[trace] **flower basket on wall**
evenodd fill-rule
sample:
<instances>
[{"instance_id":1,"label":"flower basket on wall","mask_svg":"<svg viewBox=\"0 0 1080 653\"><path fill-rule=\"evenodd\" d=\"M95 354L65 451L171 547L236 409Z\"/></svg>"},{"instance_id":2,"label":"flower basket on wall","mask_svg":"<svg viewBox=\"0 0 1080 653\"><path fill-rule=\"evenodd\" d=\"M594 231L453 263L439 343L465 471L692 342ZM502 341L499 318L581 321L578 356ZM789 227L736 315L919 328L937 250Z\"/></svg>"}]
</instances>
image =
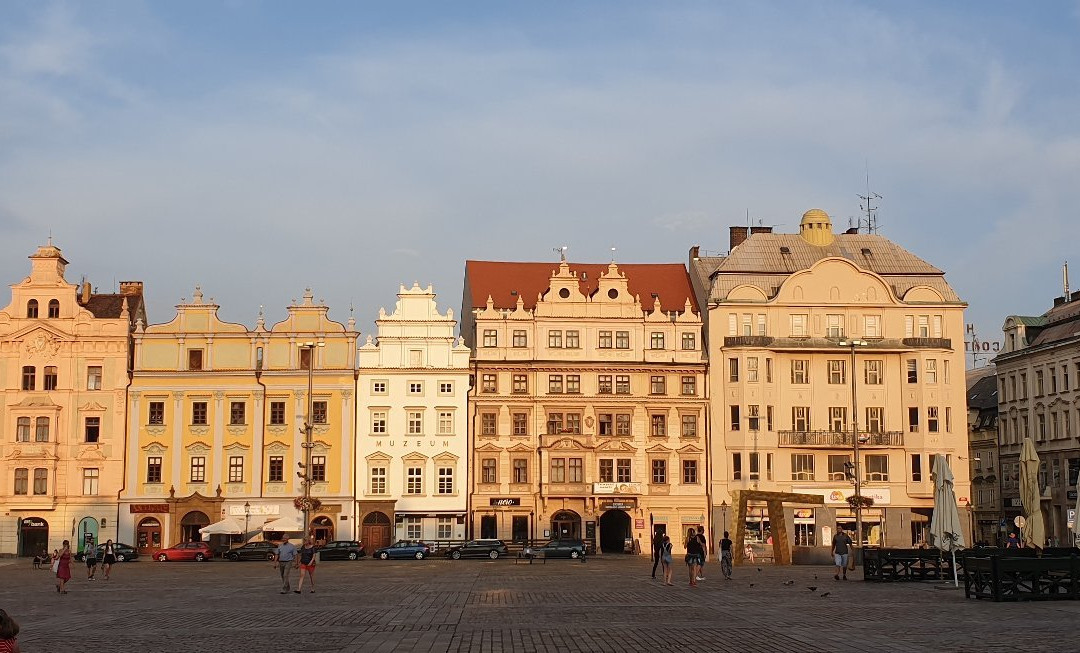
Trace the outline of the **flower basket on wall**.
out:
<instances>
[{"instance_id":1,"label":"flower basket on wall","mask_svg":"<svg viewBox=\"0 0 1080 653\"><path fill-rule=\"evenodd\" d=\"M297 510L312 512L321 509L322 504L320 499L313 497L305 497L301 496L295 498L293 502L294 506Z\"/></svg>"}]
</instances>

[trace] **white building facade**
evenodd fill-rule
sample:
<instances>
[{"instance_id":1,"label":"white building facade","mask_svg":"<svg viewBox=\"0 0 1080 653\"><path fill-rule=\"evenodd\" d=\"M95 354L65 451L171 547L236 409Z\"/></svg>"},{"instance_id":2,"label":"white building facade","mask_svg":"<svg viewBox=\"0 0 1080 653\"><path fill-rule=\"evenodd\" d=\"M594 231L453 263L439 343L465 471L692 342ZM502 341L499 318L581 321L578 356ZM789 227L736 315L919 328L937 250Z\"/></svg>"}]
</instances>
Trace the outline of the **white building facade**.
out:
<instances>
[{"instance_id":1,"label":"white building facade","mask_svg":"<svg viewBox=\"0 0 1080 653\"><path fill-rule=\"evenodd\" d=\"M469 349L455 335L457 324L451 309L440 314L433 289L415 284L408 289L401 285L396 306L391 315L381 308L375 338L370 335L358 351L356 474L357 519L360 525L360 538L368 552L397 540L456 540L465 538L468 492L467 399L469 388Z\"/></svg>"}]
</instances>

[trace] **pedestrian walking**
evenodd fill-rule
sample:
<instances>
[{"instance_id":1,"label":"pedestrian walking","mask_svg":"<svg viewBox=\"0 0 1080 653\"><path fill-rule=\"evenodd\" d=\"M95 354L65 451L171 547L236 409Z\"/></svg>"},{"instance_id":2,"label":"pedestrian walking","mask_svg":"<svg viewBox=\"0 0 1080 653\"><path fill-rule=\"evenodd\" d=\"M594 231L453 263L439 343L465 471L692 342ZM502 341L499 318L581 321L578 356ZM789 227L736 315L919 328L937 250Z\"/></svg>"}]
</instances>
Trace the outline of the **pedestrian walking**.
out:
<instances>
[{"instance_id":1,"label":"pedestrian walking","mask_svg":"<svg viewBox=\"0 0 1080 653\"><path fill-rule=\"evenodd\" d=\"M703 551L695 529L691 527L688 529L684 546L687 552L685 558L689 574L689 585L696 588L698 574L700 567L700 561Z\"/></svg>"},{"instance_id":2,"label":"pedestrian walking","mask_svg":"<svg viewBox=\"0 0 1080 653\"><path fill-rule=\"evenodd\" d=\"M66 583L71 579L71 568L70 570L71 552L69 540L64 540L62 549L56 552L53 567L54 565L57 581L57 591L61 594L67 594Z\"/></svg>"},{"instance_id":3,"label":"pedestrian walking","mask_svg":"<svg viewBox=\"0 0 1080 653\"><path fill-rule=\"evenodd\" d=\"M672 545L670 537L666 535L662 535L659 550L659 558L662 564L663 577L665 585L669 586L673 586L672 577L673 570Z\"/></svg>"},{"instance_id":4,"label":"pedestrian walking","mask_svg":"<svg viewBox=\"0 0 1080 653\"><path fill-rule=\"evenodd\" d=\"M730 540L728 531L724 531L723 538L719 544L721 569L724 576L727 580L731 580L732 576L733 550L733 542Z\"/></svg>"},{"instance_id":5,"label":"pedestrian walking","mask_svg":"<svg viewBox=\"0 0 1080 653\"><path fill-rule=\"evenodd\" d=\"M309 537L305 539L302 547L299 551L299 583L298 588L295 593L302 593L305 575L307 576L310 584L310 593L315 593L315 586L314 575L317 559L317 550L314 542L314 538Z\"/></svg>"},{"instance_id":6,"label":"pedestrian walking","mask_svg":"<svg viewBox=\"0 0 1080 653\"><path fill-rule=\"evenodd\" d=\"M92 539L89 539L84 545L84 555L87 568L87 581L94 581L98 565L97 550Z\"/></svg>"},{"instance_id":7,"label":"pedestrian walking","mask_svg":"<svg viewBox=\"0 0 1080 653\"><path fill-rule=\"evenodd\" d=\"M291 590L291 571L296 565L297 548L289 541L289 537L284 535L281 544L275 549L275 564L279 570L282 583L280 594L288 594Z\"/></svg>"},{"instance_id":8,"label":"pedestrian walking","mask_svg":"<svg viewBox=\"0 0 1080 653\"><path fill-rule=\"evenodd\" d=\"M116 563L115 547L112 540L109 538L104 546L102 560L102 568L105 580L109 581L112 566Z\"/></svg>"},{"instance_id":9,"label":"pedestrian walking","mask_svg":"<svg viewBox=\"0 0 1080 653\"><path fill-rule=\"evenodd\" d=\"M702 549L701 558L699 562L699 567L697 581L704 581L703 571L708 555L708 541L705 535L703 526L698 525L697 528L697 537Z\"/></svg>"},{"instance_id":10,"label":"pedestrian walking","mask_svg":"<svg viewBox=\"0 0 1080 653\"><path fill-rule=\"evenodd\" d=\"M21 650L18 643L17 638L20 629L17 623L10 616L6 611L0 609L0 653L20 653Z\"/></svg>"},{"instance_id":11,"label":"pedestrian walking","mask_svg":"<svg viewBox=\"0 0 1080 653\"><path fill-rule=\"evenodd\" d=\"M653 564L651 577L655 580L657 567L661 562L662 546L665 536L662 529L658 526L655 529L652 541Z\"/></svg>"},{"instance_id":12,"label":"pedestrian walking","mask_svg":"<svg viewBox=\"0 0 1080 653\"><path fill-rule=\"evenodd\" d=\"M834 579L838 581L841 580L841 572L843 575L843 579L847 580L846 573L852 541L843 528L838 525L837 531L832 540L832 551L836 568Z\"/></svg>"}]
</instances>

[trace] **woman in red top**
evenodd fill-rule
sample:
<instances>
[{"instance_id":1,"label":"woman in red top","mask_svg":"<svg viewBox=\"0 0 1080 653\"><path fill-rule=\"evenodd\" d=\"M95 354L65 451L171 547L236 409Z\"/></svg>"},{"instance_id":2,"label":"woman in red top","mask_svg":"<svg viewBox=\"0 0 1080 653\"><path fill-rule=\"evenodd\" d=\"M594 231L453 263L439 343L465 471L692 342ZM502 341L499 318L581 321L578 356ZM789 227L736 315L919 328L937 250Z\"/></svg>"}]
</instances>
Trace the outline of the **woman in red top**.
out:
<instances>
[{"instance_id":1,"label":"woman in red top","mask_svg":"<svg viewBox=\"0 0 1080 653\"><path fill-rule=\"evenodd\" d=\"M72 557L69 540L63 540L63 548L59 553L57 559L58 565L56 574L57 578L57 589L58 593L67 594L66 585L67 581L71 578L70 562Z\"/></svg>"},{"instance_id":2,"label":"woman in red top","mask_svg":"<svg viewBox=\"0 0 1080 653\"><path fill-rule=\"evenodd\" d=\"M20 653L21 650L16 637L19 631L19 626L4 610L0 609L0 653Z\"/></svg>"}]
</instances>

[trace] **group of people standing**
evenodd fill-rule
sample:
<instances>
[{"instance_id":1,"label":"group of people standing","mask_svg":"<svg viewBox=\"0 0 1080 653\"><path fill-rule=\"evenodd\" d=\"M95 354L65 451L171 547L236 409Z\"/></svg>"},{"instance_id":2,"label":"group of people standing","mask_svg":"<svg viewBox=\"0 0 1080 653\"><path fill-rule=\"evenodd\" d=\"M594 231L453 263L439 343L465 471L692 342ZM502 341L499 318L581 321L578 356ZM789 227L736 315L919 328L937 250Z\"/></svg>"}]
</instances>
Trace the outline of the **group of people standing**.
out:
<instances>
[{"instance_id":1,"label":"group of people standing","mask_svg":"<svg viewBox=\"0 0 1080 653\"><path fill-rule=\"evenodd\" d=\"M688 568L689 586L696 587L699 581L704 581L703 571L708 555L709 543L702 526L698 526L695 531L694 527L688 529L683 545L686 552L684 559ZM651 577L656 578L656 568L661 565L665 585L672 586L673 563L672 552L673 545L670 537L662 529L657 528L654 533L652 546L654 563ZM723 574L726 579L731 580L732 542L729 537L729 533L725 531L722 539L719 543L721 568Z\"/></svg>"}]
</instances>

